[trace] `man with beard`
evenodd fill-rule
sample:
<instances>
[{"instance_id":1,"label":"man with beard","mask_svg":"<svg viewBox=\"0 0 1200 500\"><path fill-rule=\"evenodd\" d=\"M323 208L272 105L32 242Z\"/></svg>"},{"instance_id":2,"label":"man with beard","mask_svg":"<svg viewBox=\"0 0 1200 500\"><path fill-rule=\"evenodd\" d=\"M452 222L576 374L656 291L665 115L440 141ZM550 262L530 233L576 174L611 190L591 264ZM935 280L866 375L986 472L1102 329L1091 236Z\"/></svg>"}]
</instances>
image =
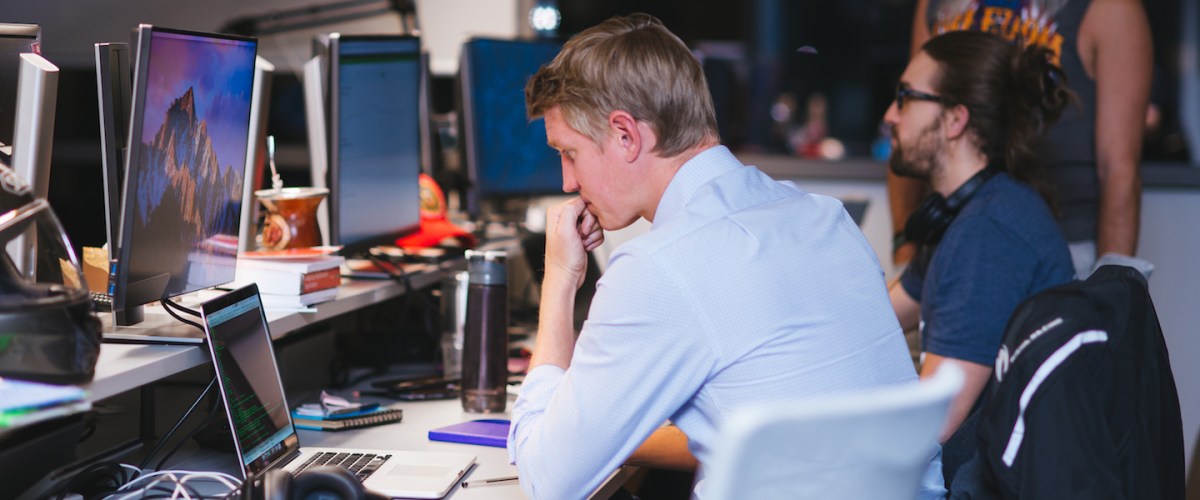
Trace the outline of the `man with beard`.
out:
<instances>
[{"instance_id":1,"label":"man with beard","mask_svg":"<svg viewBox=\"0 0 1200 500\"><path fill-rule=\"evenodd\" d=\"M895 174L928 182L934 193L912 214L905 227L906 238L921 244L912 264L888 292L903 329L921 327L922 377L932 376L943 362L958 365L966 375L965 387L952 403L947 425L942 434L944 471L948 486L955 469L973 453L974 437L970 425L964 425L988 382L1008 318L1020 302L1043 289L1070 281L1074 273L1068 248L1048 206L1036 154L1037 141L1043 128L1054 121L1072 98L1060 70L1051 63L1047 49L1036 46L1018 47L991 33L953 32L930 39L910 62L898 83L895 100L883 118L893 129L891 169Z\"/></svg>"}]
</instances>

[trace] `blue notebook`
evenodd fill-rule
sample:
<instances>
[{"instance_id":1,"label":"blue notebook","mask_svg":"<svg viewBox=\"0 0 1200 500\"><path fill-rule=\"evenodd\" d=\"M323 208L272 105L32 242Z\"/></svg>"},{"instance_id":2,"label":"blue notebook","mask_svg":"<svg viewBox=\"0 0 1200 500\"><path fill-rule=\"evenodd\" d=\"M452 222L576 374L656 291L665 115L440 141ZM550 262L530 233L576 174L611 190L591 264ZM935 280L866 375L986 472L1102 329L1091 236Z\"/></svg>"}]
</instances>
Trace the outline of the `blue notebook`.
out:
<instances>
[{"instance_id":1,"label":"blue notebook","mask_svg":"<svg viewBox=\"0 0 1200 500\"><path fill-rule=\"evenodd\" d=\"M505 448L510 425L510 420L494 419L482 419L452 425L430 430L428 436L430 440L480 445Z\"/></svg>"}]
</instances>

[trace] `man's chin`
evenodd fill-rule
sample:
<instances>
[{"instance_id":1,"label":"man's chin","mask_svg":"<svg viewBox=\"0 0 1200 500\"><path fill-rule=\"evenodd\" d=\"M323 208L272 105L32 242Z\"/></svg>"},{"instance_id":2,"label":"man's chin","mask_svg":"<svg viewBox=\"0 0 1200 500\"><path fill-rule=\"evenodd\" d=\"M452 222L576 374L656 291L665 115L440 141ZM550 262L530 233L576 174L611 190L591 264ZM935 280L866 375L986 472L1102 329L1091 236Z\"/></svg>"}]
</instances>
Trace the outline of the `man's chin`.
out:
<instances>
[{"instance_id":1,"label":"man's chin","mask_svg":"<svg viewBox=\"0 0 1200 500\"><path fill-rule=\"evenodd\" d=\"M614 222L607 218L598 216L598 218L600 227L606 231L615 231L623 229L630 226L640 218L636 216L632 219L624 221L616 221Z\"/></svg>"},{"instance_id":2,"label":"man's chin","mask_svg":"<svg viewBox=\"0 0 1200 500\"><path fill-rule=\"evenodd\" d=\"M897 176L921 180L928 180L929 175L917 171L909 165L901 162L898 162L893 159L889 161L888 166L890 171Z\"/></svg>"}]
</instances>

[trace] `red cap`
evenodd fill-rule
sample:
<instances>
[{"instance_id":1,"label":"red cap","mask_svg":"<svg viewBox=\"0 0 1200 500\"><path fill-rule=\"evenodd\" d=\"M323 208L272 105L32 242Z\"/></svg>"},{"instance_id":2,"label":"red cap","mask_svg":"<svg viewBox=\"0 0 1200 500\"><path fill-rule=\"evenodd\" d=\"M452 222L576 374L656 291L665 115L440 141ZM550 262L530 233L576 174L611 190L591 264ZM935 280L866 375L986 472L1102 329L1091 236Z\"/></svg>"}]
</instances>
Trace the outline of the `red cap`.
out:
<instances>
[{"instance_id":1,"label":"red cap","mask_svg":"<svg viewBox=\"0 0 1200 500\"><path fill-rule=\"evenodd\" d=\"M420 197L420 211L421 217L420 228L416 233L396 239L395 244L400 248L425 248L437 246L448 238L452 238L465 248L473 248L476 243L475 237L471 234L449 221L446 215L446 202L444 194L433 178L423 173L419 175Z\"/></svg>"}]
</instances>

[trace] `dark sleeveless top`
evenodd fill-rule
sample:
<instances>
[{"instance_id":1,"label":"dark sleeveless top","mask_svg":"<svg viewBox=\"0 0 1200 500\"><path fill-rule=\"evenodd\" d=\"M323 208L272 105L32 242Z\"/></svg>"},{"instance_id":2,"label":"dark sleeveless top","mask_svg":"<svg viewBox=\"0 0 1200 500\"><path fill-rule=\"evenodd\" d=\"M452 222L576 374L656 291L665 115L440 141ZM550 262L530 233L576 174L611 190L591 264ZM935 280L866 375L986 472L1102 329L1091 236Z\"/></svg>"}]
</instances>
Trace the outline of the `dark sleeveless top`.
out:
<instances>
[{"instance_id":1,"label":"dark sleeveless top","mask_svg":"<svg viewBox=\"0 0 1200 500\"><path fill-rule=\"evenodd\" d=\"M1068 242L1096 239L1099 188L1096 169L1095 126L1096 87L1094 81L1087 75L1077 50L1077 41L1080 25L1091 0L930 0L926 16L931 35L957 30L991 31L1010 39L1032 39L1056 52L1071 89L1079 96L1079 106L1067 106L1059 120L1047 130L1044 137L1042 163L1048 178L1055 186L1059 226Z\"/></svg>"}]
</instances>

